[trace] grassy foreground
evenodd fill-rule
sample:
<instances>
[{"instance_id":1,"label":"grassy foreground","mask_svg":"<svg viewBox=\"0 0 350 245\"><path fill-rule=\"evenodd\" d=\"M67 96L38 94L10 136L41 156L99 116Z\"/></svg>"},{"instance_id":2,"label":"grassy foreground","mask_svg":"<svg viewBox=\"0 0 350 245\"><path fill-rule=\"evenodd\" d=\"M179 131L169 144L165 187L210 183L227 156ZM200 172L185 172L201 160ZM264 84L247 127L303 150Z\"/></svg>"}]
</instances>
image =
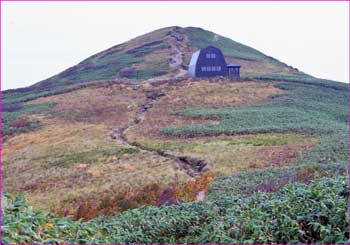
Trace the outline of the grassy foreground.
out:
<instances>
[{"instance_id":1,"label":"grassy foreground","mask_svg":"<svg viewBox=\"0 0 350 245\"><path fill-rule=\"evenodd\" d=\"M346 179L340 175L345 173L345 164L321 165L317 164L290 168L272 169L245 172L217 179L212 185L206 200L202 202L183 203L178 205L155 207L143 207L126 211L110 218L102 217L96 218L87 222L75 221L68 217L58 218L49 213L37 212L28 206L23 195L15 197L6 194L3 199L3 243L78 243L82 244L109 243L345 243L349 242L348 225L346 221L347 186ZM280 181L271 183L271 179Z\"/></svg>"}]
</instances>

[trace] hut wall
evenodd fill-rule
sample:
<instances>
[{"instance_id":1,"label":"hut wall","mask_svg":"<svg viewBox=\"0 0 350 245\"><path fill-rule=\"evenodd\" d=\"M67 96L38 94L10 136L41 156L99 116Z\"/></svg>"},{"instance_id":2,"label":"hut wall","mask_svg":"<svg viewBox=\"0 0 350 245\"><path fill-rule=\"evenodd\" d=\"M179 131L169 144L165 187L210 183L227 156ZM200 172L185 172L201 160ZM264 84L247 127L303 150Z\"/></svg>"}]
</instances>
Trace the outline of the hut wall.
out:
<instances>
[{"instance_id":1,"label":"hut wall","mask_svg":"<svg viewBox=\"0 0 350 245\"><path fill-rule=\"evenodd\" d=\"M202 49L199 53L196 64L195 69L195 76L198 77L206 77L223 76L227 76L227 72L226 62L222 53L221 50L212 46Z\"/></svg>"}]
</instances>

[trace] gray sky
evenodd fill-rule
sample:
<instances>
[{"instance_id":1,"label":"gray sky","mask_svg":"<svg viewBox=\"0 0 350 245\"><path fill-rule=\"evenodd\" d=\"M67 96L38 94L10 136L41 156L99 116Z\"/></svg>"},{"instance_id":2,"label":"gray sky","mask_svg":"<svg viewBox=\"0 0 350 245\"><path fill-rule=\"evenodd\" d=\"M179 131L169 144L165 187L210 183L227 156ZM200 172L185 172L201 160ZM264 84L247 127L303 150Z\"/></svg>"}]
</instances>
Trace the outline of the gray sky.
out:
<instances>
[{"instance_id":1,"label":"gray sky","mask_svg":"<svg viewBox=\"0 0 350 245\"><path fill-rule=\"evenodd\" d=\"M201 27L255 48L286 63L314 76L347 82L349 77L349 2L182 2L2 2L2 57L2 89L14 88L27 86L49 77L69 67L98 52L142 34L164 27L177 25L182 27L191 26Z\"/></svg>"}]
</instances>

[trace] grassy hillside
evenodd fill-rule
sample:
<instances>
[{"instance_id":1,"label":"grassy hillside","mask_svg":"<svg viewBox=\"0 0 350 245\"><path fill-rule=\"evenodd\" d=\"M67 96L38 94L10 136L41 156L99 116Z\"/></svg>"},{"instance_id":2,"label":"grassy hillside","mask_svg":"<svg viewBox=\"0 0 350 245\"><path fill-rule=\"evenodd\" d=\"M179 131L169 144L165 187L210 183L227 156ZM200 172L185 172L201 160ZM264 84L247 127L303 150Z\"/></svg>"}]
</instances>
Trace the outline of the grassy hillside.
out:
<instances>
[{"instance_id":1,"label":"grassy hillside","mask_svg":"<svg viewBox=\"0 0 350 245\"><path fill-rule=\"evenodd\" d=\"M348 84L314 78L254 49L211 32L198 28L168 27L146 34L92 56L73 67L53 77L26 88L4 91L3 96L3 133L2 158L4 194L2 200L3 216L2 233L3 243L79 243L83 244L108 243L349 243L349 230L350 216L345 205L350 202L346 170L348 141ZM183 77L192 52L210 44L220 47L228 60L241 64L243 79L233 82L227 78L193 79Z\"/></svg>"},{"instance_id":2,"label":"grassy hillside","mask_svg":"<svg viewBox=\"0 0 350 245\"><path fill-rule=\"evenodd\" d=\"M320 144L307 154L307 161L328 162L343 160L344 162L347 158L347 127L348 123L347 100L347 86L340 87L328 88L315 84L299 84L295 82L282 82L275 86L285 91L285 93L274 96L272 100L255 106L243 107L239 109L226 108L222 109L188 109L177 112L182 115L201 117L214 117L220 119L220 123L215 125L201 124L195 124L174 128L164 129L163 133L174 135L187 135L191 136L200 135L233 134L266 133L281 133L292 132L311 135L316 135L321 137Z\"/></svg>"}]
</instances>

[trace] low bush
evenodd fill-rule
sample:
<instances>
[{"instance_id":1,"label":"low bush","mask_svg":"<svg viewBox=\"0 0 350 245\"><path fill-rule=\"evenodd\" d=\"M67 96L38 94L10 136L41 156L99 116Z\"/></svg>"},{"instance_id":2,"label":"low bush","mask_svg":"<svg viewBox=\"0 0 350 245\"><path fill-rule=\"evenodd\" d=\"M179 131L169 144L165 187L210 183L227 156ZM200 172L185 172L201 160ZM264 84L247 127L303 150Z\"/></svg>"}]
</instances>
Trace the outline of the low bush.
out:
<instances>
[{"instance_id":1,"label":"low bush","mask_svg":"<svg viewBox=\"0 0 350 245\"><path fill-rule=\"evenodd\" d=\"M185 203L178 205L155 207L144 207L126 211L109 218L104 217L93 219L87 222L75 221L68 217L58 218L49 213L35 212L27 205L23 196L12 197L6 194L3 199L3 214L2 235L3 243L72 243L87 244L110 243L286 243L349 243L349 228L346 222L346 192L348 188L345 178L340 177L323 178L312 181L308 185L300 183L289 184L276 192L267 193L258 191L249 196L219 196L214 200L209 200L202 202Z\"/></svg>"},{"instance_id":2,"label":"low bush","mask_svg":"<svg viewBox=\"0 0 350 245\"><path fill-rule=\"evenodd\" d=\"M35 114L45 114L50 112L50 108L54 105L51 103L42 103L44 104L26 105L21 105L15 104L12 106L14 107L10 106L11 109L3 112L2 117L3 115L2 122L2 130L3 136L7 136L29 131L40 126L40 122L37 120L32 120L27 116Z\"/></svg>"},{"instance_id":3,"label":"low bush","mask_svg":"<svg viewBox=\"0 0 350 245\"><path fill-rule=\"evenodd\" d=\"M18 119L12 122L11 122L10 126L13 128L22 128L28 126L29 126L30 123L28 118L26 117L22 117Z\"/></svg>"},{"instance_id":4,"label":"low bush","mask_svg":"<svg viewBox=\"0 0 350 245\"><path fill-rule=\"evenodd\" d=\"M279 168L269 168L258 170L252 170L224 176L216 178L214 182L211 185L208 192L208 198L214 200L221 196L234 196L239 195L248 196L257 191L273 192L283 187L287 184L296 182L308 184L311 180L322 177L327 177L342 176L346 175L346 169L347 165L345 161L340 163L320 164L303 164L295 166Z\"/></svg>"},{"instance_id":5,"label":"low bush","mask_svg":"<svg viewBox=\"0 0 350 245\"><path fill-rule=\"evenodd\" d=\"M20 103L14 103L12 104L6 104L2 106L2 111L5 112L12 112L17 111L21 109L22 109L23 105Z\"/></svg>"},{"instance_id":6,"label":"low bush","mask_svg":"<svg viewBox=\"0 0 350 245\"><path fill-rule=\"evenodd\" d=\"M175 191L174 196L175 200L181 200L185 201L190 202L194 201L198 199L198 196L201 192L204 193L208 190L210 184L214 177L209 174L203 176L195 178L194 180L191 180L184 184L180 186L175 188Z\"/></svg>"},{"instance_id":7,"label":"low bush","mask_svg":"<svg viewBox=\"0 0 350 245\"><path fill-rule=\"evenodd\" d=\"M65 209L56 211L55 212L63 216L70 215L74 217L74 220L82 219L86 221L101 215L107 215L109 216L113 214L142 206L152 206L173 205L188 202L196 201L200 193L202 192L203 196L199 198L204 199L204 194L207 190L213 178L209 175L204 175L206 176L197 177L185 183L180 183L175 179L173 183L168 187L164 187L158 184L153 184L147 185L141 189L135 190L129 190L122 193L107 193L100 198L99 200L93 199L80 200L79 207L74 211Z\"/></svg>"}]
</instances>

